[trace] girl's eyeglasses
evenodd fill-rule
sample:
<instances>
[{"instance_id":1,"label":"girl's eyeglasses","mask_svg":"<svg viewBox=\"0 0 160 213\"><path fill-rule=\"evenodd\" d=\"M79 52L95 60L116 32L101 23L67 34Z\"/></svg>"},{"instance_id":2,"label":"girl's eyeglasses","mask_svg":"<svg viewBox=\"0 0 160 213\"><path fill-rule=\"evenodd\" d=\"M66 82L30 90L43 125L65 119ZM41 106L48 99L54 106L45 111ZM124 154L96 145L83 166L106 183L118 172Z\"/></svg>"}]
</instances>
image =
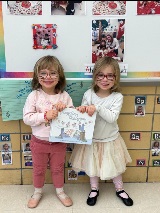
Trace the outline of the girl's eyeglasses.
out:
<instances>
[{"instance_id":1,"label":"girl's eyeglasses","mask_svg":"<svg viewBox=\"0 0 160 213\"><path fill-rule=\"evenodd\" d=\"M98 81L99 80L103 80L106 76L107 79L112 81L116 79L116 75L114 74L110 74L112 73L105 75L103 73L99 73L96 75Z\"/></svg>"},{"instance_id":2,"label":"girl's eyeglasses","mask_svg":"<svg viewBox=\"0 0 160 213\"><path fill-rule=\"evenodd\" d=\"M59 76L59 74L55 71L51 71L41 70L38 75L39 78L44 79L42 78L47 78L48 75L50 78L58 78Z\"/></svg>"}]
</instances>

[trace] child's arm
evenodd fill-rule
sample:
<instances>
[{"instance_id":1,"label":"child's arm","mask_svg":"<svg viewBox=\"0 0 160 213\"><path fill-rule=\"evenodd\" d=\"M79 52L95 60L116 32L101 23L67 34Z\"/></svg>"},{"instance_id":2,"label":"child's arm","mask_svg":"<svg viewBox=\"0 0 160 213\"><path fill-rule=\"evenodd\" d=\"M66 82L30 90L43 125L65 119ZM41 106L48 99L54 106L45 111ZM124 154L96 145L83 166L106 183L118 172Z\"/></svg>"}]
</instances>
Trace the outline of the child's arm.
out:
<instances>
[{"instance_id":1,"label":"child's arm","mask_svg":"<svg viewBox=\"0 0 160 213\"><path fill-rule=\"evenodd\" d=\"M86 107L86 111L90 117L91 116L92 116L96 110L96 109L95 105L91 105Z\"/></svg>"},{"instance_id":2,"label":"child's arm","mask_svg":"<svg viewBox=\"0 0 160 213\"><path fill-rule=\"evenodd\" d=\"M86 93L85 93L82 99L82 101L81 106L76 107L77 110L82 113L86 112L86 107L90 104L88 102Z\"/></svg>"},{"instance_id":3,"label":"child's arm","mask_svg":"<svg viewBox=\"0 0 160 213\"><path fill-rule=\"evenodd\" d=\"M86 112L86 106L78 106L80 107L76 107L76 108L79 112L84 113Z\"/></svg>"},{"instance_id":4,"label":"child's arm","mask_svg":"<svg viewBox=\"0 0 160 213\"><path fill-rule=\"evenodd\" d=\"M68 93L66 91L67 95L67 106L66 107L70 108L74 108L73 102L72 99Z\"/></svg>"},{"instance_id":5,"label":"child's arm","mask_svg":"<svg viewBox=\"0 0 160 213\"><path fill-rule=\"evenodd\" d=\"M59 112L63 111L66 107L67 105L60 101L61 102L56 103L58 104L53 105L53 110L54 108Z\"/></svg>"},{"instance_id":6,"label":"child's arm","mask_svg":"<svg viewBox=\"0 0 160 213\"><path fill-rule=\"evenodd\" d=\"M122 95L118 95L120 96L116 97L114 102L111 102L113 103L109 106L111 107L106 108L105 105L95 105L96 110L102 118L108 122L108 123L112 123L116 121L118 118L122 107L123 101L123 97Z\"/></svg>"},{"instance_id":7,"label":"child's arm","mask_svg":"<svg viewBox=\"0 0 160 213\"><path fill-rule=\"evenodd\" d=\"M43 112L37 112L36 107L36 98L35 93L34 91L30 93L26 100L23 110L23 120L26 125L33 126L37 126L44 122L46 122L45 115L45 113Z\"/></svg>"},{"instance_id":8,"label":"child's arm","mask_svg":"<svg viewBox=\"0 0 160 213\"><path fill-rule=\"evenodd\" d=\"M48 122L53 119L55 119L58 115L58 110L54 109L53 110L49 110L45 112L44 116L45 120L49 121Z\"/></svg>"},{"instance_id":9,"label":"child's arm","mask_svg":"<svg viewBox=\"0 0 160 213\"><path fill-rule=\"evenodd\" d=\"M64 97L63 95L64 99L63 101L59 101L58 103L53 106L53 108L55 108L60 112L64 110L66 108L74 108L72 99L71 99L70 95L66 92L64 92Z\"/></svg>"}]
</instances>

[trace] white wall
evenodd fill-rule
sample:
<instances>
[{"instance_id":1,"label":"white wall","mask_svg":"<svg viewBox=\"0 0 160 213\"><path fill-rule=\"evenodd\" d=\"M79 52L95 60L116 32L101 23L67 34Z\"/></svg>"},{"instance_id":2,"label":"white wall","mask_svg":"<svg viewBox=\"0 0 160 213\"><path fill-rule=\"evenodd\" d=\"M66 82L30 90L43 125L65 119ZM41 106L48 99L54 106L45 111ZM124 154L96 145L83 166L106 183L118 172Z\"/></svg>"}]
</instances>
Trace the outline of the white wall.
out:
<instances>
[{"instance_id":1,"label":"white wall","mask_svg":"<svg viewBox=\"0 0 160 213\"><path fill-rule=\"evenodd\" d=\"M91 56L91 35L92 19L102 19L107 18L104 16L92 16L92 2L86 2L86 16L72 16L51 15L50 6L50 1L43 2L43 16L8 15L6 12L6 2L2 1L3 14L4 36L5 43L6 67L8 72L28 71L32 71L35 63L42 56L50 54L57 56L61 62L65 70L69 72L76 71L80 72L84 70L84 64L92 63ZM128 64L128 71L132 72L147 71L160 71L160 55L159 51L160 47L160 15L136 16L136 1L130 2L127 1L127 12L126 16L113 16L117 18L126 18L125 31L125 48L124 63ZM32 24L53 24L57 24L57 42L58 48L53 50L34 50L32 47L33 43L32 34ZM106 17L111 19L111 15Z\"/></svg>"}]
</instances>

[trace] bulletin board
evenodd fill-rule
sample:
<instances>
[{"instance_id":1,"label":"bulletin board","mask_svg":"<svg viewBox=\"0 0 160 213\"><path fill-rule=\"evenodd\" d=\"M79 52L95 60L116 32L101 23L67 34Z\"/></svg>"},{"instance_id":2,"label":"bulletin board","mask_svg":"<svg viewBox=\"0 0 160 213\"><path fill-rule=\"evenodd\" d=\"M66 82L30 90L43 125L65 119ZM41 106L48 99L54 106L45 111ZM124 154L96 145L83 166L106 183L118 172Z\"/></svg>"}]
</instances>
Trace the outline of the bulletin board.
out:
<instances>
[{"instance_id":1,"label":"bulletin board","mask_svg":"<svg viewBox=\"0 0 160 213\"><path fill-rule=\"evenodd\" d=\"M92 64L91 52L92 46L91 42L92 36L91 30L92 26L92 20L96 19L117 18L125 18L125 46L124 63L128 64L128 72L133 73L128 77L133 77L134 72L141 73L139 72L159 73L160 69L159 60L159 51L160 41L159 37L160 33L160 27L159 29L160 21L159 14L153 15L136 15L136 11L137 1L126 2L126 14L118 16L114 15L109 16L103 15L98 16L92 14L92 1L88 2L83 2L82 7L85 8L85 15L51 15L51 1L42 2L42 15L15 15L7 14L6 5L6 1L2 2L5 47L6 67L6 72L31 72L36 61L41 57L49 54L57 56L63 65L66 72L82 72L85 68L85 64ZM56 24L57 26L56 32L57 34L56 40L58 48L54 49L32 49L33 44L32 27L33 24ZM75 4L76 10L80 10L80 4ZM155 77L150 74L150 77ZM138 78L141 77L137 75Z\"/></svg>"}]
</instances>

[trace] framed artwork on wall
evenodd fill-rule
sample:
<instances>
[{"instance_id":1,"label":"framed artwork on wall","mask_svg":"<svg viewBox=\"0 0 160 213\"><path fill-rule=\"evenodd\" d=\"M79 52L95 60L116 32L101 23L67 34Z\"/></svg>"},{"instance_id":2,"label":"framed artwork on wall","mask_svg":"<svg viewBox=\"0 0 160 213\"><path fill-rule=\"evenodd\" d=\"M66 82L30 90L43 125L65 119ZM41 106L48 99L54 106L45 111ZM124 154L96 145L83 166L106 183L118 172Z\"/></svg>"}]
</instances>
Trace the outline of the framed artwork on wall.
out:
<instances>
[{"instance_id":1,"label":"framed artwork on wall","mask_svg":"<svg viewBox=\"0 0 160 213\"><path fill-rule=\"evenodd\" d=\"M57 37L56 31L57 25L55 24L34 24L32 25L33 33L33 49L55 49L57 48L56 39L56 35Z\"/></svg>"}]
</instances>

